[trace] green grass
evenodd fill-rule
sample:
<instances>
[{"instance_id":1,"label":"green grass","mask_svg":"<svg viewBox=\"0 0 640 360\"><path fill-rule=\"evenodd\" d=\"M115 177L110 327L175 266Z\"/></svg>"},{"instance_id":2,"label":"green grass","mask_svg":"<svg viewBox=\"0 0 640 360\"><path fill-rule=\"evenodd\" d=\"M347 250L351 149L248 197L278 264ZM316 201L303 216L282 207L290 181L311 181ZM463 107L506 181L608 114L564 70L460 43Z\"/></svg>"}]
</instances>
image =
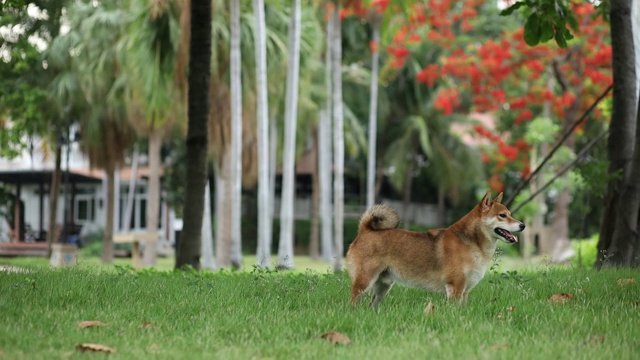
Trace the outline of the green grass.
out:
<instances>
[{"instance_id":1,"label":"green grass","mask_svg":"<svg viewBox=\"0 0 640 360\"><path fill-rule=\"evenodd\" d=\"M468 304L461 306L446 303L443 295L396 286L377 310L364 305L353 307L348 304L350 282L346 274L317 273L236 272L190 273L149 270L136 272L126 267L115 267L109 271L82 265L69 269L49 269L41 266L24 273L0 272L0 358L25 359L85 358L73 349L79 343L99 343L116 349L113 359L416 359L633 359L640 353L640 273L632 270L608 270L599 272L583 269L554 269L542 267L536 272L491 273L471 292ZM333 345L318 337L332 330L350 336L352 345ZM563 304L550 303L547 298L558 293L574 294L573 300ZM76 325L83 320L98 320L107 324L101 327L81 329ZM431 300L436 310L427 316L423 309ZM635 283L619 286L617 279L635 278Z\"/></svg>"}]
</instances>

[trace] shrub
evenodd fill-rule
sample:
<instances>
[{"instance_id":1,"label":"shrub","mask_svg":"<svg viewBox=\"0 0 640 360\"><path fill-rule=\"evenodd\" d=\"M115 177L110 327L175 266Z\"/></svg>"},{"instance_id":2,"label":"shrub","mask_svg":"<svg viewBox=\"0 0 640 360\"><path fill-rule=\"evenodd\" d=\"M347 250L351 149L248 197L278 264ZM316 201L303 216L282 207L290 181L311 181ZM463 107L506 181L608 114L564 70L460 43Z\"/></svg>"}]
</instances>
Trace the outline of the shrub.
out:
<instances>
[{"instance_id":1,"label":"shrub","mask_svg":"<svg viewBox=\"0 0 640 360\"><path fill-rule=\"evenodd\" d=\"M572 246L575 251L575 255L572 260L572 264L583 267L592 267L595 262L597 258L597 254L598 234L594 234L591 238L587 239L580 239L572 241Z\"/></svg>"}]
</instances>

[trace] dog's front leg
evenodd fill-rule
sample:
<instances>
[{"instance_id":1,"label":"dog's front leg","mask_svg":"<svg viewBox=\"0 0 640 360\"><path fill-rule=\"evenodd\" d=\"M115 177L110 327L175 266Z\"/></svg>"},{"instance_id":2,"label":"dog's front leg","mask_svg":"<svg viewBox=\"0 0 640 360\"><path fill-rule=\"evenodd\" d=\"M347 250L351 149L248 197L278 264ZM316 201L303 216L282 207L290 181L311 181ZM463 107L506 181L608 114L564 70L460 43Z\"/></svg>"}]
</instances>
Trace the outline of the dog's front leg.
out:
<instances>
[{"instance_id":1,"label":"dog's front leg","mask_svg":"<svg viewBox=\"0 0 640 360\"><path fill-rule=\"evenodd\" d=\"M465 291L464 284L459 282L450 282L445 286L447 298L450 301L455 301L460 304L465 303L467 294Z\"/></svg>"}]
</instances>

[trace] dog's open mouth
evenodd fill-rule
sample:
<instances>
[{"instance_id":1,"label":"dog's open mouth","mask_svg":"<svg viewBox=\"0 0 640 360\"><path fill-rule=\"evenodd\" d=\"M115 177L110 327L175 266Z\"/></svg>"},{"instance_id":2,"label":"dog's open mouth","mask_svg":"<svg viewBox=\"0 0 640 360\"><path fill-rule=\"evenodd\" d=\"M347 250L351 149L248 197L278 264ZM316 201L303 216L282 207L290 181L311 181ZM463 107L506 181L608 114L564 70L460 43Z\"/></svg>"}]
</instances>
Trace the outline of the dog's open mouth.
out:
<instances>
[{"instance_id":1,"label":"dog's open mouth","mask_svg":"<svg viewBox=\"0 0 640 360\"><path fill-rule=\"evenodd\" d=\"M495 231L497 234L505 240L505 242L512 244L517 242L518 240L516 236L510 232L504 229L500 228L496 228Z\"/></svg>"}]
</instances>

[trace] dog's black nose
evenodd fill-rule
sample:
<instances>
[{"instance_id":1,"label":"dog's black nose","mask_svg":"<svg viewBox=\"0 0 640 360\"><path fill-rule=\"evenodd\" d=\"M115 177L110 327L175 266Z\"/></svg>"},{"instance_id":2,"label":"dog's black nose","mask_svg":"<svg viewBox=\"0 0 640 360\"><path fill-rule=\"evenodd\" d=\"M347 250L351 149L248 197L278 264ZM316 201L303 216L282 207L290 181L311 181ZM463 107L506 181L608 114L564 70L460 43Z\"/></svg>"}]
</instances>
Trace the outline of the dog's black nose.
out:
<instances>
[{"instance_id":1,"label":"dog's black nose","mask_svg":"<svg viewBox=\"0 0 640 360\"><path fill-rule=\"evenodd\" d=\"M525 228L525 224L521 222L520 225L520 231L524 230Z\"/></svg>"}]
</instances>

